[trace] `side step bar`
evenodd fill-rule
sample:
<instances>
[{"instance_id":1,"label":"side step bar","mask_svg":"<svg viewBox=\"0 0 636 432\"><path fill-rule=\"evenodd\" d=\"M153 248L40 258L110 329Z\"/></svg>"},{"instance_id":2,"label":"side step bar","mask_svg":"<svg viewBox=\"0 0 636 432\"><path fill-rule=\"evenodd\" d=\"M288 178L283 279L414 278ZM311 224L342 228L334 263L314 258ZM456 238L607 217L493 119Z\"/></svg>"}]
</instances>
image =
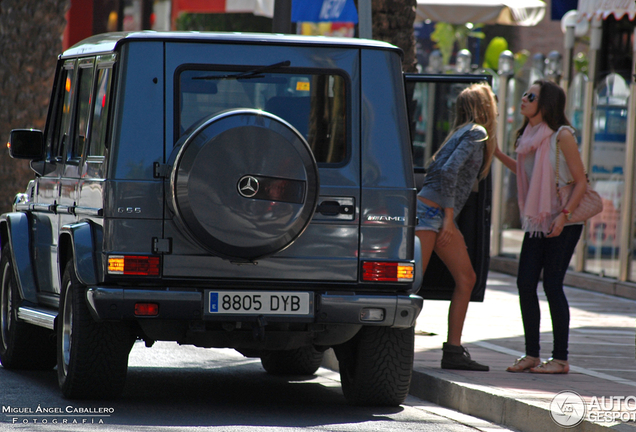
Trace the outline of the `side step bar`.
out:
<instances>
[{"instance_id":1,"label":"side step bar","mask_svg":"<svg viewBox=\"0 0 636 432\"><path fill-rule=\"evenodd\" d=\"M47 328L54 331L54 326L55 320L57 313L49 310L37 309L30 307L22 306L18 308L18 319L19 319L34 325Z\"/></svg>"}]
</instances>

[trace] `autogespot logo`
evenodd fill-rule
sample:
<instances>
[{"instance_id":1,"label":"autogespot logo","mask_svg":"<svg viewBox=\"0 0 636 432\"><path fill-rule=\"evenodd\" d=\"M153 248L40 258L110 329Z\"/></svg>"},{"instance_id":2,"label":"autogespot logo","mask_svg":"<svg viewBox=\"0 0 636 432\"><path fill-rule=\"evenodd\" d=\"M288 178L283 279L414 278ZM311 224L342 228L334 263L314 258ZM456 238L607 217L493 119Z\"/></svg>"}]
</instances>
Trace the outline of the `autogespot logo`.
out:
<instances>
[{"instance_id":1,"label":"autogespot logo","mask_svg":"<svg viewBox=\"0 0 636 432\"><path fill-rule=\"evenodd\" d=\"M550 404L550 414L554 422L561 427L568 428L574 427L582 422L586 415L586 403L578 393L571 391L562 391L553 398Z\"/></svg>"}]
</instances>

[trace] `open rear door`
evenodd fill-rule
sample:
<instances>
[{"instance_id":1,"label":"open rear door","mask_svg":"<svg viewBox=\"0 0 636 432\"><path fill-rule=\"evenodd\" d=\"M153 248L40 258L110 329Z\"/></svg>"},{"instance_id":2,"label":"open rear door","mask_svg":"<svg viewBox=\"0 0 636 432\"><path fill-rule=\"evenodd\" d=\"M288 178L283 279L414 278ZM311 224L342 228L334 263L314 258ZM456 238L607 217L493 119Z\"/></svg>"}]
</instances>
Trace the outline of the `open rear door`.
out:
<instances>
[{"instance_id":1,"label":"open rear door","mask_svg":"<svg viewBox=\"0 0 636 432\"><path fill-rule=\"evenodd\" d=\"M419 191L426 174L426 167L430 159L445 139L454 121L455 103L458 94L472 83L481 82L491 84L492 77L488 75L443 75L405 74L407 97L411 122L411 135L416 183ZM472 294L471 301L483 301L489 265L490 249L491 199L492 191L490 175L477 185L457 219L459 227L464 236L472 263L477 275L477 282ZM454 287L454 282L450 272L434 253L424 275L422 287L418 294L427 299L435 299L450 300Z\"/></svg>"}]
</instances>

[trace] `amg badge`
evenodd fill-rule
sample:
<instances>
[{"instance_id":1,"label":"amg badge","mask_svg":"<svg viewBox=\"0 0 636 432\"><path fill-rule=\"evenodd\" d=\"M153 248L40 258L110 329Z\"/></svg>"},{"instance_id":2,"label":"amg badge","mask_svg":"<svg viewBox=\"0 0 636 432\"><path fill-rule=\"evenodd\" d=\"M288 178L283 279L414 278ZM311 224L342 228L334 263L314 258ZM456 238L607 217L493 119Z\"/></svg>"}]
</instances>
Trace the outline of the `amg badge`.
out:
<instances>
[{"instance_id":1,"label":"amg badge","mask_svg":"<svg viewBox=\"0 0 636 432\"><path fill-rule=\"evenodd\" d=\"M369 215L367 218L368 221L390 222L405 222L406 218L403 216L397 216L377 215Z\"/></svg>"}]
</instances>

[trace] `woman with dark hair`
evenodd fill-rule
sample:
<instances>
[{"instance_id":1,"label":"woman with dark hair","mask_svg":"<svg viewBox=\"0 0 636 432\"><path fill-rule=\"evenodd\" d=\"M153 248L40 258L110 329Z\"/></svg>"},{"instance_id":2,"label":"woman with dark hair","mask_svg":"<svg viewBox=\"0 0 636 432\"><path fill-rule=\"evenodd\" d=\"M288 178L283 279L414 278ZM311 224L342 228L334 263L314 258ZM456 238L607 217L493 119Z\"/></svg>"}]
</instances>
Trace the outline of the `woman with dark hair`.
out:
<instances>
[{"instance_id":1,"label":"woman with dark hair","mask_svg":"<svg viewBox=\"0 0 636 432\"><path fill-rule=\"evenodd\" d=\"M455 117L453 127L444 142L431 160L423 186L419 193L417 206L418 222L415 233L421 242L423 268L425 271L434 250L453 275L455 285L448 314L448 337L443 346L442 368L467 370L488 371L489 367L473 361L465 348L461 346L461 335L472 291L476 282L476 275L471 263L463 236L455 224L455 218L463 208L476 181L485 177L488 173L497 147L496 134L497 104L493 93L489 86L482 84L473 84L461 92L456 101Z\"/></svg>"},{"instance_id":2,"label":"woman with dark hair","mask_svg":"<svg viewBox=\"0 0 636 432\"><path fill-rule=\"evenodd\" d=\"M521 99L520 111L525 120L517 133L516 151L517 155L516 161L497 148L494 155L517 175L518 197L523 229L525 233L521 249L517 281L525 338L526 355L518 359L506 371L557 374L568 374L569 305L563 289L564 277L583 228L583 223L572 224L568 222L587 189L587 178L574 135L574 131L565 114L566 96L561 87L549 80L539 80L534 82ZM543 270L543 285L549 305L554 337L552 357L544 362L540 362L540 310L537 292L538 283ZM565 207L560 211L556 185L557 180L560 186L575 183L573 191Z\"/></svg>"}]
</instances>

